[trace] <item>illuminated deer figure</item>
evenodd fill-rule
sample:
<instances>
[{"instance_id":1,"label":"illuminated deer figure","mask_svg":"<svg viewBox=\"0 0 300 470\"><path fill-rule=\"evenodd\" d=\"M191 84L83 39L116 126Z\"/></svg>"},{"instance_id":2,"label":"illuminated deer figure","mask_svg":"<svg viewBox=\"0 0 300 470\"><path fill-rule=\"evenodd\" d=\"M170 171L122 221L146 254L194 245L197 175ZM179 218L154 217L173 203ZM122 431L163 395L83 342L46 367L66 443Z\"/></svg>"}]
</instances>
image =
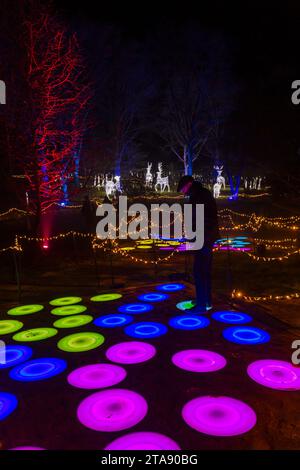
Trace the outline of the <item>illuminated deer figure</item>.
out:
<instances>
[{"instance_id":1,"label":"illuminated deer figure","mask_svg":"<svg viewBox=\"0 0 300 470\"><path fill-rule=\"evenodd\" d=\"M222 177L223 166L215 165L214 168L217 172L217 179L216 181L219 185L220 183L220 189L221 189L223 185L224 190L225 188L225 179L223 175Z\"/></svg>"},{"instance_id":2,"label":"illuminated deer figure","mask_svg":"<svg viewBox=\"0 0 300 470\"><path fill-rule=\"evenodd\" d=\"M147 165L146 182L146 187L151 187L153 180L153 176L151 172L152 164L153 163L148 163Z\"/></svg>"},{"instance_id":3,"label":"illuminated deer figure","mask_svg":"<svg viewBox=\"0 0 300 470\"><path fill-rule=\"evenodd\" d=\"M167 187L168 189L166 190L170 191L169 180L168 176L166 177L162 177L162 162L158 163L158 169L156 182L155 187L155 191L159 191L157 189L158 185L160 185L160 191L163 192L164 192Z\"/></svg>"},{"instance_id":4,"label":"illuminated deer figure","mask_svg":"<svg viewBox=\"0 0 300 470\"><path fill-rule=\"evenodd\" d=\"M106 195L108 198L112 196L115 191L115 184L112 178L110 179L109 180L107 174L105 177L105 189Z\"/></svg>"}]
</instances>

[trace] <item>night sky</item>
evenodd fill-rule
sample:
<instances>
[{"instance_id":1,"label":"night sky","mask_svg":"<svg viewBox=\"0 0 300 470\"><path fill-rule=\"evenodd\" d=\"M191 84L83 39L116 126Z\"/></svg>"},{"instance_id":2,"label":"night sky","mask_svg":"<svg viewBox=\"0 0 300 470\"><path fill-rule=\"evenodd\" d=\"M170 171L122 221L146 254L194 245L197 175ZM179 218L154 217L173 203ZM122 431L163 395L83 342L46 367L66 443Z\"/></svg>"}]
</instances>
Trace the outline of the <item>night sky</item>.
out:
<instances>
[{"instance_id":1,"label":"night sky","mask_svg":"<svg viewBox=\"0 0 300 470\"><path fill-rule=\"evenodd\" d=\"M224 2L220 1L175 3L166 1L139 2L123 2L122 6L117 2L98 2L86 1L74 6L72 1L57 2L57 6L67 21L71 21L75 29L84 30L85 40L89 35L90 26L94 31L108 24L112 24L120 30L125 42L131 39L142 43L158 31L174 31L181 28L189 28L210 30L212 34L222 34L230 44L234 77L241 88L238 100L229 122L228 132L237 135L237 147L239 152L244 152L247 156L249 163L262 168L268 162L280 168L283 159L289 159L292 166L299 166L299 157L296 152L300 146L299 131L300 108L291 104L291 82L299 77L299 53L300 7L299 2L286 2L280 7L274 2ZM93 55L92 38L90 43L86 41L87 53Z\"/></svg>"}]
</instances>

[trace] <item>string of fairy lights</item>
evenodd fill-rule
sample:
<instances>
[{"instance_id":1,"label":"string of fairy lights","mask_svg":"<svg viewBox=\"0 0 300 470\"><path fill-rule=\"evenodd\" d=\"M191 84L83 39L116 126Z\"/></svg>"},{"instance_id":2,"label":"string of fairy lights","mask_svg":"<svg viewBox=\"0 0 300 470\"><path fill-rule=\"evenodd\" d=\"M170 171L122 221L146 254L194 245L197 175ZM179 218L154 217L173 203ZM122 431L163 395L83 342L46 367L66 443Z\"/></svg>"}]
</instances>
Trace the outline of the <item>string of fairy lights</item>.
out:
<instances>
[{"instance_id":1,"label":"string of fairy lights","mask_svg":"<svg viewBox=\"0 0 300 470\"><path fill-rule=\"evenodd\" d=\"M271 301L290 300L295 299L299 299L300 297L300 293L297 292L295 293L280 295L274 294L255 296L251 296L243 294L241 291L234 289L231 294L231 297L234 298L250 302Z\"/></svg>"}]
</instances>

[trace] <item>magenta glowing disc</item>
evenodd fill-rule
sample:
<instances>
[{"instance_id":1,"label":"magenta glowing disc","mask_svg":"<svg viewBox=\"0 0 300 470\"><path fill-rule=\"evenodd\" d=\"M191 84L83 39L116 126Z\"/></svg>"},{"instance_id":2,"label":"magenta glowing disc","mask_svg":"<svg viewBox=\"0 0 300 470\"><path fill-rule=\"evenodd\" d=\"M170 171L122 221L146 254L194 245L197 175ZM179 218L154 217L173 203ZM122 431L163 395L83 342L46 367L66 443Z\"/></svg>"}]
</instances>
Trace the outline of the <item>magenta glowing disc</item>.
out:
<instances>
[{"instance_id":1,"label":"magenta glowing disc","mask_svg":"<svg viewBox=\"0 0 300 470\"><path fill-rule=\"evenodd\" d=\"M168 437L164 435L159 433L149 432L137 432L135 433L128 434L116 439L109 444L104 450L181 450L177 443Z\"/></svg>"},{"instance_id":2,"label":"magenta glowing disc","mask_svg":"<svg viewBox=\"0 0 300 470\"><path fill-rule=\"evenodd\" d=\"M93 389L109 387L117 384L124 380L127 374L124 368L115 365L102 363L103 364L94 364L81 367L76 369L69 374L67 378L69 384L75 387L85 389Z\"/></svg>"},{"instance_id":3,"label":"magenta glowing disc","mask_svg":"<svg viewBox=\"0 0 300 470\"><path fill-rule=\"evenodd\" d=\"M139 341L129 341L125 342L119 343L109 348L106 352L106 356L110 361L123 364L134 364L144 362L149 360L156 355L156 350L154 346L148 343Z\"/></svg>"},{"instance_id":4,"label":"magenta glowing disc","mask_svg":"<svg viewBox=\"0 0 300 470\"><path fill-rule=\"evenodd\" d=\"M292 365L291 363L284 361L269 359L267 360L259 360L252 363L248 366L247 371L248 375L256 382L269 388L289 391L296 390L300 390L300 369Z\"/></svg>"},{"instance_id":5,"label":"magenta glowing disc","mask_svg":"<svg viewBox=\"0 0 300 470\"><path fill-rule=\"evenodd\" d=\"M173 355L172 360L173 364L182 369L194 372L209 372L216 371L225 367L226 363L226 359L219 354L211 351L198 349L187 350L181 351Z\"/></svg>"},{"instance_id":6,"label":"magenta glowing disc","mask_svg":"<svg viewBox=\"0 0 300 470\"><path fill-rule=\"evenodd\" d=\"M84 399L80 404L77 410L77 416L80 422L85 426L94 430L105 432L112 432L130 428L140 422L146 415L148 410L148 406L146 400L142 396L135 392L124 389L110 389L95 393Z\"/></svg>"},{"instance_id":7,"label":"magenta glowing disc","mask_svg":"<svg viewBox=\"0 0 300 470\"><path fill-rule=\"evenodd\" d=\"M14 450L12 451L18 450L22 451L24 450L33 451L46 450L46 449L38 447L32 446L18 446L20 447L16 447L8 450Z\"/></svg>"},{"instance_id":8,"label":"magenta glowing disc","mask_svg":"<svg viewBox=\"0 0 300 470\"><path fill-rule=\"evenodd\" d=\"M239 400L224 396L217 397L207 396L203 396L190 401L183 407L182 414L184 420L189 426L198 431L205 434L217 436L230 436L239 435L247 432L255 426L256 422L256 415L253 409L245 403Z\"/></svg>"}]
</instances>

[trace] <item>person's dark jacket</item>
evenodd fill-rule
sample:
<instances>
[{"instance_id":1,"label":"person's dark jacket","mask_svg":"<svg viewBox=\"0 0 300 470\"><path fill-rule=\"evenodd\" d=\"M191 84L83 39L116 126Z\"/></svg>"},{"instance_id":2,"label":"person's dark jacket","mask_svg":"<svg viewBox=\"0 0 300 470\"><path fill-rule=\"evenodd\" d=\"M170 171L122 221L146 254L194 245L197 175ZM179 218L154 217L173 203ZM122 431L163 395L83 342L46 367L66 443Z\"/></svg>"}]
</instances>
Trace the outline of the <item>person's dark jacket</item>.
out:
<instances>
[{"instance_id":1,"label":"person's dark jacket","mask_svg":"<svg viewBox=\"0 0 300 470\"><path fill-rule=\"evenodd\" d=\"M196 208L196 204L204 204L204 245L210 245L214 243L218 238L220 238L218 222L217 207L214 197L208 189L204 188L200 182L194 181L190 189L188 194L189 198L189 203L193 205L193 231L196 227L195 220Z\"/></svg>"}]
</instances>

